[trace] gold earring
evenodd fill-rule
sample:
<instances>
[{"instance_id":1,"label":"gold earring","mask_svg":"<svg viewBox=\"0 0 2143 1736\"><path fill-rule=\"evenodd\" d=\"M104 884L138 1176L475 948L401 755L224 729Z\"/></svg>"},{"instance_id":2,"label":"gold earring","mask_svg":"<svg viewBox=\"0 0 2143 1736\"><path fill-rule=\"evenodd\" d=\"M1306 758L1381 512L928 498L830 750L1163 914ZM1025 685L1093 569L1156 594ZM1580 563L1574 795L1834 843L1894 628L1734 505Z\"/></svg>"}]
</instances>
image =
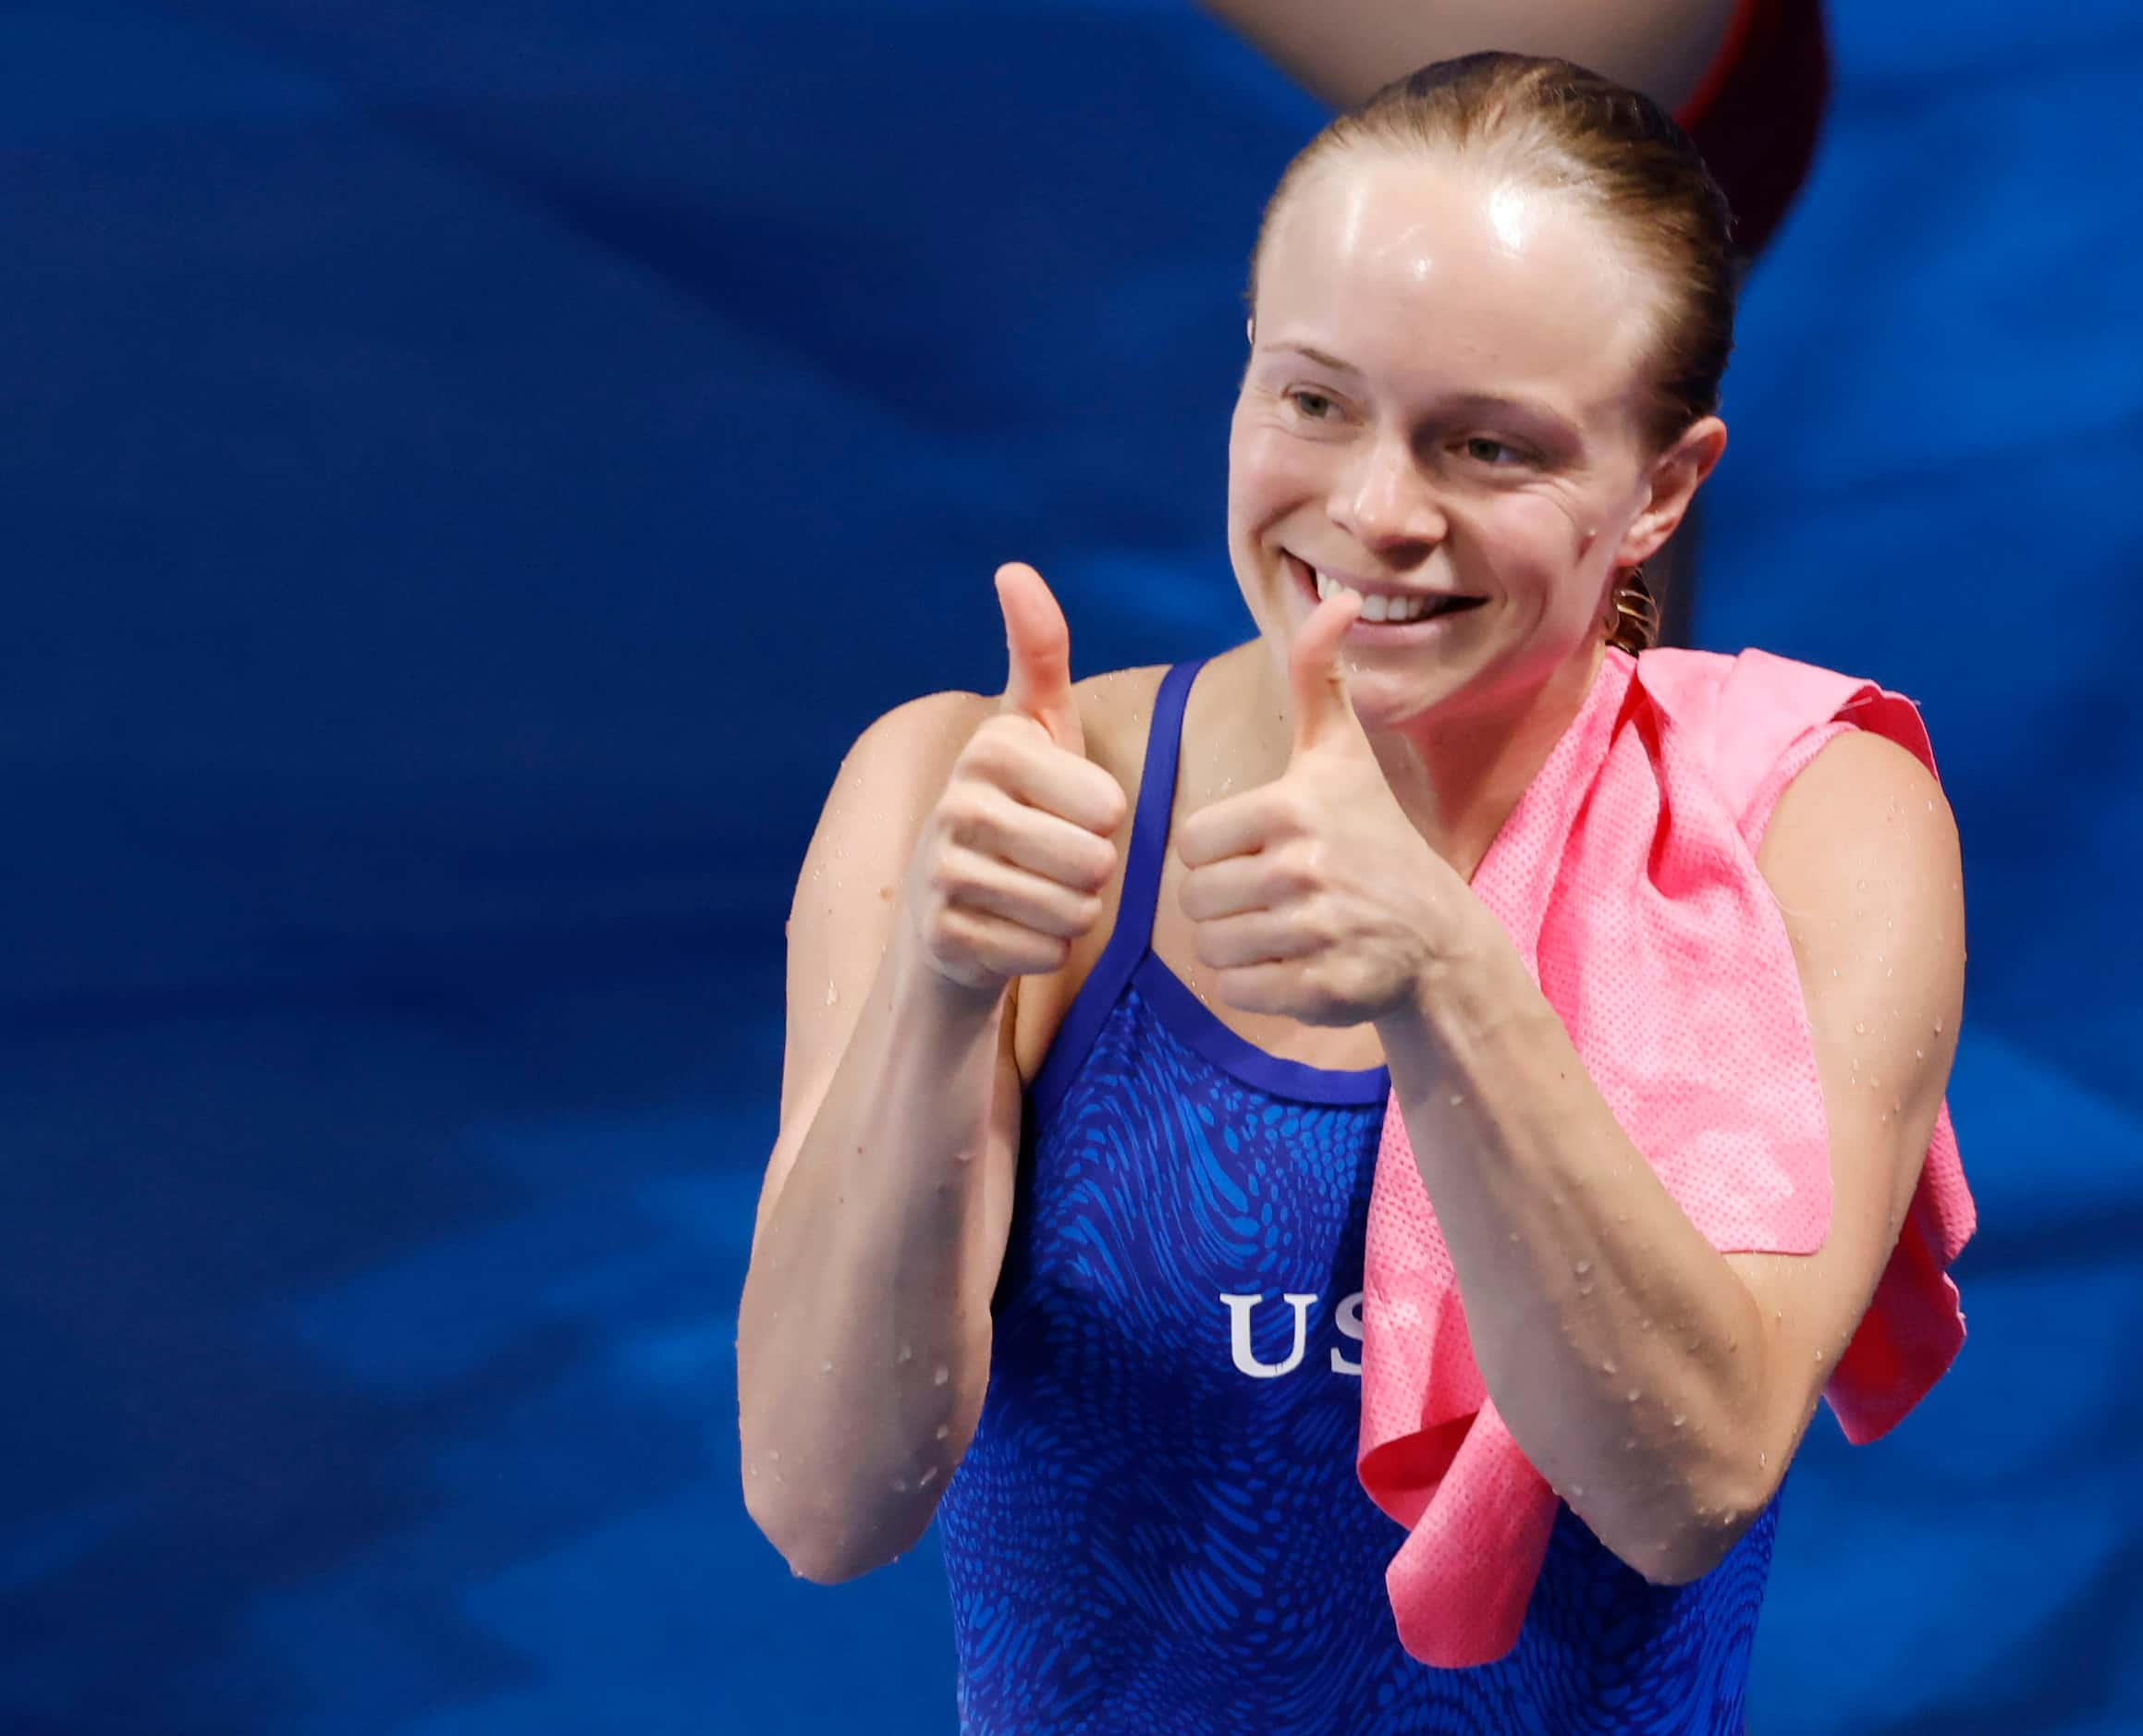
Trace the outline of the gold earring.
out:
<instances>
[{"instance_id":1,"label":"gold earring","mask_svg":"<svg viewBox=\"0 0 2143 1736\"><path fill-rule=\"evenodd\" d=\"M1605 627L1609 644L1635 655L1658 644L1662 620L1658 604L1645 581L1641 564L1622 574L1610 597L1610 606Z\"/></svg>"}]
</instances>

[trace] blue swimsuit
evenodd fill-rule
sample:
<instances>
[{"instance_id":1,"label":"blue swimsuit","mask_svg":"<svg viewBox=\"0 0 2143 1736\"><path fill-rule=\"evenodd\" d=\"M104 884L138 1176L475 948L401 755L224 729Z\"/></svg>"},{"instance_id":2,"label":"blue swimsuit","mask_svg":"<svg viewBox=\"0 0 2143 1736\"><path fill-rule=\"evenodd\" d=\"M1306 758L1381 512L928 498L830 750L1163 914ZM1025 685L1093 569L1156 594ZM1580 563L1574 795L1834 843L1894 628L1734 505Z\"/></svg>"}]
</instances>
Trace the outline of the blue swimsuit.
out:
<instances>
[{"instance_id":1,"label":"blue swimsuit","mask_svg":"<svg viewBox=\"0 0 2143 1736\"><path fill-rule=\"evenodd\" d=\"M1444 1671L1417 1663L1399 1646L1382 1575L1405 1534L1370 1502L1356 1479L1361 1280L1366 1210L1388 1089L1385 1070L1325 1070L1268 1056L1226 1028L1150 950L1184 704L1197 664L1169 669L1156 702L1117 924L1029 1091L1011 1235L996 1299L990 1385L976 1434L937 1510L956 1631L961 1729L972 1736L1382 1736L1404 1731L1581 1736L1585 1732L1736 1732L1775 1526L1774 1500L1717 1570L1687 1587L1651 1586L1562 1508L1519 1642L1506 1657L1480 1669Z\"/></svg>"}]
</instances>

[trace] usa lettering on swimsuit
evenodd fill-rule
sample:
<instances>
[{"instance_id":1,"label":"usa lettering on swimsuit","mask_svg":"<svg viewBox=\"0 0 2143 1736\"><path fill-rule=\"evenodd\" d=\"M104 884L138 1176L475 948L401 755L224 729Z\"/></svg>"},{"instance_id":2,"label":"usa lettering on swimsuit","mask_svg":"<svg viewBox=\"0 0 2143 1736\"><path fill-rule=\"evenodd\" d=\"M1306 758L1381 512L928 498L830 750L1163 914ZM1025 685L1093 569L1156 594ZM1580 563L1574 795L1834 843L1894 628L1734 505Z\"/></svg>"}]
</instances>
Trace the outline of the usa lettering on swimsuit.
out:
<instances>
[{"instance_id":1,"label":"usa lettering on swimsuit","mask_svg":"<svg viewBox=\"0 0 2143 1736\"><path fill-rule=\"evenodd\" d=\"M1309 1312L1321 1301L1317 1294L1282 1293L1279 1302L1292 1311L1292 1343L1287 1357L1278 1364L1260 1361L1254 1352L1252 1327L1254 1313L1265 1300L1263 1292L1252 1294L1220 1294L1219 1300L1229 1312L1231 1350L1234 1366L1245 1375L1262 1379L1278 1378L1292 1372L1302 1363L1307 1349ZM1334 1310L1333 1323L1338 1334L1359 1344L1363 1337L1361 1318L1362 1292L1358 1290L1342 1297ZM1361 1363L1346 1356L1336 1343L1329 1350L1329 1366L1333 1373L1359 1376Z\"/></svg>"}]
</instances>

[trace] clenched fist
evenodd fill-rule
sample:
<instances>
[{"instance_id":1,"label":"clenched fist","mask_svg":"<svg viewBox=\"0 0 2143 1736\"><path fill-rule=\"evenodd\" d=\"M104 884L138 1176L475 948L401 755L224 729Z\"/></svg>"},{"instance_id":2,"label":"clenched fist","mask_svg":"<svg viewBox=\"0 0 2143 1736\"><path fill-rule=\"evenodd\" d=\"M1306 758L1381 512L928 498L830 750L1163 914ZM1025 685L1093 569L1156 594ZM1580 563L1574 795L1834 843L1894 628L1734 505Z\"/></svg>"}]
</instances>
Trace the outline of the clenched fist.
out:
<instances>
[{"instance_id":1,"label":"clenched fist","mask_svg":"<svg viewBox=\"0 0 2143 1736\"><path fill-rule=\"evenodd\" d=\"M1180 889L1181 908L1194 925L1196 957L1212 971L1218 996L1243 1010L1284 1014L1312 1025L1346 1026L1373 1021L1402 1006L1473 895L1455 872L1416 831L1393 796L1347 693L1339 644L1359 613L1360 599L1349 592L1321 604L1299 630L1289 658L1296 734L1288 768L1276 781L1210 804L1180 826L1175 849L1188 870Z\"/></svg>"},{"instance_id":2,"label":"clenched fist","mask_svg":"<svg viewBox=\"0 0 2143 1736\"><path fill-rule=\"evenodd\" d=\"M1119 855L1113 839L1128 811L1127 797L1113 776L1088 760L1071 683L1068 630L1062 613L1037 571L1015 562L999 568L995 578L1006 630L1010 671L998 712L977 728L961 753L923 829L906 878L905 909L927 965L949 981L973 990L998 990L1016 975L1053 972L1066 962L1072 943L1094 928Z\"/></svg>"}]
</instances>

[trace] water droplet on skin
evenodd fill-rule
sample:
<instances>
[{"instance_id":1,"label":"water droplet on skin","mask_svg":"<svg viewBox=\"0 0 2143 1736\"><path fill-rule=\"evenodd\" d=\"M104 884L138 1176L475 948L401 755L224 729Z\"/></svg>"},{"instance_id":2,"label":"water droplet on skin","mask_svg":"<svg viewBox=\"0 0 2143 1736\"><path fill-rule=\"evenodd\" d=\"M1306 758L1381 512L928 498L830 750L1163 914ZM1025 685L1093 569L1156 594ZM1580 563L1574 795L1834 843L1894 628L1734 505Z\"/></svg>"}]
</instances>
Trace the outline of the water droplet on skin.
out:
<instances>
[{"instance_id":1,"label":"water droplet on skin","mask_svg":"<svg viewBox=\"0 0 2143 1736\"><path fill-rule=\"evenodd\" d=\"M1672 1418L1672 1425L1678 1430L1684 1426L1686 1419L1684 1413L1674 1413Z\"/></svg>"},{"instance_id":2,"label":"water droplet on skin","mask_svg":"<svg viewBox=\"0 0 2143 1736\"><path fill-rule=\"evenodd\" d=\"M1819 1364L1825 1361L1824 1352L1820 1350L1817 1350L1814 1354L1814 1361Z\"/></svg>"},{"instance_id":3,"label":"water droplet on skin","mask_svg":"<svg viewBox=\"0 0 2143 1736\"><path fill-rule=\"evenodd\" d=\"M830 1007L838 1002L838 992L834 984L829 981L826 994L826 1004Z\"/></svg>"},{"instance_id":4,"label":"water droplet on skin","mask_svg":"<svg viewBox=\"0 0 2143 1736\"><path fill-rule=\"evenodd\" d=\"M1867 1030L1866 1021L1856 1021L1855 1027L1856 1034L1865 1034Z\"/></svg>"},{"instance_id":5,"label":"water droplet on skin","mask_svg":"<svg viewBox=\"0 0 2143 1736\"><path fill-rule=\"evenodd\" d=\"M948 1366L944 1364L938 1364L933 1373L934 1385L940 1387L947 1385L949 1378L949 1371Z\"/></svg>"},{"instance_id":6,"label":"water droplet on skin","mask_svg":"<svg viewBox=\"0 0 2143 1736\"><path fill-rule=\"evenodd\" d=\"M935 1437L941 1441L949 1438L950 1432L949 1424L942 1424L937 1428Z\"/></svg>"},{"instance_id":7,"label":"water droplet on skin","mask_svg":"<svg viewBox=\"0 0 2143 1736\"><path fill-rule=\"evenodd\" d=\"M1774 1309L1774 1318L1776 1321L1782 1322L1782 1309Z\"/></svg>"},{"instance_id":8,"label":"water droplet on skin","mask_svg":"<svg viewBox=\"0 0 2143 1736\"><path fill-rule=\"evenodd\" d=\"M1629 1390L1626 1396L1626 1402L1635 1403L1639 1401L1641 1395L1639 1389L1633 1388Z\"/></svg>"},{"instance_id":9,"label":"water droplet on skin","mask_svg":"<svg viewBox=\"0 0 2143 1736\"><path fill-rule=\"evenodd\" d=\"M834 1371L834 1363L830 1361L822 1362L821 1375L830 1375Z\"/></svg>"},{"instance_id":10,"label":"water droplet on skin","mask_svg":"<svg viewBox=\"0 0 2143 1736\"><path fill-rule=\"evenodd\" d=\"M906 1480L896 1476L892 1481L891 1486L893 1491L897 1493L906 1493L908 1486Z\"/></svg>"},{"instance_id":11,"label":"water droplet on skin","mask_svg":"<svg viewBox=\"0 0 2143 1736\"><path fill-rule=\"evenodd\" d=\"M761 1474L760 1468L754 1465L748 1467L748 1473L751 1479L757 1480Z\"/></svg>"},{"instance_id":12,"label":"water droplet on skin","mask_svg":"<svg viewBox=\"0 0 2143 1736\"><path fill-rule=\"evenodd\" d=\"M1758 1460L1759 1469L1768 1467L1768 1451L1759 1451Z\"/></svg>"},{"instance_id":13,"label":"water droplet on skin","mask_svg":"<svg viewBox=\"0 0 2143 1736\"><path fill-rule=\"evenodd\" d=\"M769 1449L767 1457L770 1462L778 1464L780 1457L778 1449Z\"/></svg>"},{"instance_id":14,"label":"water droplet on skin","mask_svg":"<svg viewBox=\"0 0 2143 1736\"><path fill-rule=\"evenodd\" d=\"M801 1580L803 1577L801 1569L793 1566L790 1569L792 1578Z\"/></svg>"},{"instance_id":15,"label":"water droplet on skin","mask_svg":"<svg viewBox=\"0 0 2143 1736\"><path fill-rule=\"evenodd\" d=\"M904 1342L900 1345L898 1359L899 1363L904 1364L912 1361L913 1357L912 1348L910 1344Z\"/></svg>"},{"instance_id":16,"label":"water droplet on skin","mask_svg":"<svg viewBox=\"0 0 2143 1736\"><path fill-rule=\"evenodd\" d=\"M1856 881L1856 891L1865 892L1867 888L1867 883L1865 878L1861 878Z\"/></svg>"},{"instance_id":17,"label":"water droplet on skin","mask_svg":"<svg viewBox=\"0 0 2143 1736\"><path fill-rule=\"evenodd\" d=\"M1600 1366L1600 1372L1604 1375L1612 1376L1617 1371L1616 1364L1610 1361L1605 1361Z\"/></svg>"},{"instance_id":18,"label":"water droplet on skin","mask_svg":"<svg viewBox=\"0 0 2143 1736\"><path fill-rule=\"evenodd\" d=\"M1573 1485L1569 1492L1571 1499L1582 1498L1585 1492L1583 1486Z\"/></svg>"},{"instance_id":19,"label":"water droplet on skin","mask_svg":"<svg viewBox=\"0 0 2143 1736\"><path fill-rule=\"evenodd\" d=\"M916 1485L918 1490L927 1487L935 1479L937 1473L937 1467L932 1466L927 1468L919 1478Z\"/></svg>"},{"instance_id":20,"label":"water droplet on skin","mask_svg":"<svg viewBox=\"0 0 2143 1736\"><path fill-rule=\"evenodd\" d=\"M1582 1278L1591 1270L1591 1263L1587 1260L1579 1260L1574 1267L1574 1274Z\"/></svg>"},{"instance_id":21,"label":"water droplet on skin","mask_svg":"<svg viewBox=\"0 0 2143 1736\"><path fill-rule=\"evenodd\" d=\"M1578 1287L1578 1294L1582 1297L1586 1297L1593 1293L1594 1286L1588 1282Z\"/></svg>"},{"instance_id":22,"label":"water droplet on skin","mask_svg":"<svg viewBox=\"0 0 2143 1736\"><path fill-rule=\"evenodd\" d=\"M1916 1058L1924 1060L1926 1057L1926 1053L1924 1049L1919 1048L1916 1048Z\"/></svg>"},{"instance_id":23,"label":"water droplet on skin","mask_svg":"<svg viewBox=\"0 0 2143 1736\"><path fill-rule=\"evenodd\" d=\"M1623 1445L1625 1451L1635 1450L1637 1444L1635 1436L1625 1436Z\"/></svg>"},{"instance_id":24,"label":"water droplet on skin","mask_svg":"<svg viewBox=\"0 0 2143 1736\"><path fill-rule=\"evenodd\" d=\"M1938 1019L1935 1022L1933 1029L1935 1034L1941 1034L1943 1028L1942 1021Z\"/></svg>"},{"instance_id":25,"label":"water droplet on skin","mask_svg":"<svg viewBox=\"0 0 2143 1736\"><path fill-rule=\"evenodd\" d=\"M1449 1099L1450 1105L1454 1107L1462 1106L1465 1100L1462 1094L1452 1094Z\"/></svg>"},{"instance_id":26,"label":"water droplet on skin","mask_svg":"<svg viewBox=\"0 0 2143 1736\"><path fill-rule=\"evenodd\" d=\"M1648 1318L1640 1318L1640 1329L1647 1333L1653 1331L1655 1324Z\"/></svg>"}]
</instances>

